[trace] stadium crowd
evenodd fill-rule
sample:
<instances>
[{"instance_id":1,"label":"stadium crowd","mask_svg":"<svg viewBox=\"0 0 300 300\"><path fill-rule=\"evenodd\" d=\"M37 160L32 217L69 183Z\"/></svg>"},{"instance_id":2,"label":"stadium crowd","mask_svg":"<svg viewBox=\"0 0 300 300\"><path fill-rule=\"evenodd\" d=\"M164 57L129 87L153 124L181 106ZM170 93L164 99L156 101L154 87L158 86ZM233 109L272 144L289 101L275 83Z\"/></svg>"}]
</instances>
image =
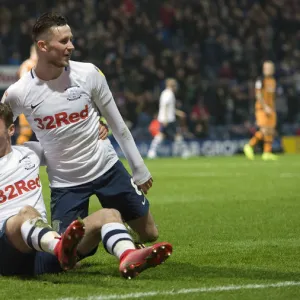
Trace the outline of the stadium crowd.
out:
<instances>
[{"instance_id":1,"label":"stadium crowd","mask_svg":"<svg viewBox=\"0 0 300 300\"><path fill-rule=\"evenodd\" d=\"M149 124L157 111L159 94L162 89L165 77L174 77L179 81L178 106L187 113L186 122L180 127L187 136L204 137L249 136L253 127L254 89L254 81L260 75L263 60L269 59L275 62L278 83L277 94L277 109L281 133L291 133L297 130L296 122L300 120L300 3L296 0L188 0L106 0L20 1L16 0L0 5L0 64L11 64L18 65L28 57L31 44L31 28L36 18L40 13L51 9L65 14L73 30L75 48L73 59L92 62L100 68L107 78L118 106L136 138L147 137Z\"/></svg>"}]
</instances>

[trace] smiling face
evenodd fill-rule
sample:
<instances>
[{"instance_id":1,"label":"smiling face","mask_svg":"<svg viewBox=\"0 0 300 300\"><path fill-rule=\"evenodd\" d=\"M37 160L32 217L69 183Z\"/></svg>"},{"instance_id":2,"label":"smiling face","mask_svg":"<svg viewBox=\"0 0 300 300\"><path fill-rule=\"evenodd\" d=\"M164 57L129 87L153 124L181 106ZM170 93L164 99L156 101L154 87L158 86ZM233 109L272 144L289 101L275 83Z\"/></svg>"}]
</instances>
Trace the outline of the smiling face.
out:
<instances>
[{"instance_id":1,"label":"smiling face","mask_svg":"<svg viewBox=\"0 0 300 300\"><path fill-rule=\"evenodd\" d=\"M39 40L37 43L41 57L47 61L47 63L51 64L57 67L64 67L68 66L71 55L73 50L74 50L74 46L72 42L73 36L70 28L67 24L62 26L55 26L51 27L45 35L43 39Z\"/></svg>"}]
</instances>

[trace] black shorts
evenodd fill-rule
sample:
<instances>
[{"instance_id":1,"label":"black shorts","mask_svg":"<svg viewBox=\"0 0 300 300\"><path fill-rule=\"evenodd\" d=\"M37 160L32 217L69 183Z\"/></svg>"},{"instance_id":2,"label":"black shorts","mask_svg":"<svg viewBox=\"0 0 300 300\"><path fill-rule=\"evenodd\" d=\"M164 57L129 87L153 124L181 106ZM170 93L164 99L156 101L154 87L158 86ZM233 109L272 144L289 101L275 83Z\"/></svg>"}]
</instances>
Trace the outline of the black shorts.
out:
<instances>
[{"instance_id":1,"label":"black shorts","mask_svg":"<svg viewBox=\"0 0 300 300\"><path fill-rule=\"evenodd\" d=\"M33 251L29 253L23 253L19 251L12 245L7 236L5 231L6 229L6 221L0 229L0 275L5 276L11 276L15 275L24 276L31 276L38 275L46 273L56 273L63 272L55 255L43 252Z\"/></svg>"},{"instance_id":2,"label":"black shorts","mask_svg":"<svg viewBox=\"0 0 300 300\"><path fill-rule=\"evenodd\" d=\"M141 191L139 191L132 178L120 161L116 161L118 162L109 170L107 172L91 182L83 184L78 186L61 188L51 188L51 209L52 225L54 229L60 233L64 231L71 222L79 217L84 218L88 216L89 198L93 195L97 196L103 208L112 208L119 211L124 221L134 220L147 214L149 209L149 203Z\"/></svg>"},{"instance_id":3,"label":"black shorts","mask_svg":"<svg viewBox=\"0 0 300 300\"><path fill-rule=\"evenodd\" d=\"M177 132L177 129L176 122L171 122L164 126L161 122L160 127L160 132L164 134L166 139L173 140L174 140Z\"/></svg>"}]
</instances>

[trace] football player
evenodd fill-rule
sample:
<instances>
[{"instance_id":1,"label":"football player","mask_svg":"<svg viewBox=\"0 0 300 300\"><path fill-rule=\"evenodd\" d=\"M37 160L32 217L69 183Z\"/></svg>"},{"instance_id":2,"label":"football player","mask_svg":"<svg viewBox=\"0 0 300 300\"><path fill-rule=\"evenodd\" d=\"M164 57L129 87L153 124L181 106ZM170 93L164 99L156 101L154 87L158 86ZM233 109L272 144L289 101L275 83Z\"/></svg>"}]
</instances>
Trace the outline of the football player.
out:
<instances>
[{"instance_id":1,"label":"football player","mask_svg":"<svg viewBox=\"0 0 300 300\"><path fill-rule=\"evenodd\" d=\"M152 141L148 152L147 157L151 159L156 158L157 154L157 150L164 140L167 139L176 141L181 142L183 138L177 131L176 116L185 119L185 114L183 111L176 109L176 101L175 94L178 88L177 80L170 78L166 80L166 88L162 92L160 96L159 103L159 110L157 118L160 124L160 129L158 133L154 137ZM181 154L183 158L187 158L189 155L187 147L183 147Z\"/></svg>"},{"instance_id":2,"label":"football player","mask_svg":"<svg viewBox=\"0 0 300 300\"><path fill-rule=\"evenodd\" d=\"M26 117L42 146L44 151L51 191L51 215L53 227L59 232L63 232L71 222L79 217L83 219L88 216L89 197L94 194L98 197L103 208L112 209L121 213L122 218L139 236L141 241L146 242L157 240L158 231L149 209L149 203L145 196L152 185L152 177L143 160L127 127L118 110L105 78L101 71L92 64L88 63L77 62L70 60L74 47L72 41L73 37L71 29L63 16L52 13L44 13L36 22L33 28L33 38L36 48L38 59L36 66L8 89L1 102L8 103L11 107L16 118L22 112ZM109 140L98 140L98 128L99 112L105 118L128 161L134 177L131 177L119 159ZM78 256L85 257L96 252L97 242L93 251L89 252L78 249Z\"/></svg>"},{"instance_id":3,"label":"football player","mask_svg":"<svg viewBox=\"0 0 300 300\"><path fill-rule=\"evenodd\" d=\"M136 249L133 241L122 221L120 213L114 209L102 209L86 217L83 221L79 220L72 221L61 236L48 225L39 174L39 166L45 162L44 152L39 143L35 142L26 143L25 146L11 146L11 137L14 133L13 114L9 106L0 102L0 239L0 275L34 275L46 273L54 273L73 268L78 260L78 253L89 253L97 247L101 240L106 250L111 254L116 256L120 260L119 269L124 278L132 278L149 267L154 267L166 260L173 250L169 243L159 243L143 249Z\"/></svg>"},{"instance_id":4,"label":"football player","mask_svg":"<svg viewBox=\"0 0 300 300\"><path fill-rule=\"evenodd\" d=\"M263 141L263 149L262 160L277 160L278 157L272 153L272 146L274 138L277 118L276 116L275 93L276 95L276 80L274 77L274 63L270 61L265 61L263 65L263 78L258 79L255 84L255 90L256 98L255 111L256 123L259 129L256 132L252 138L249 143L244 146L244 153L248 159L253 160L254 158L254 147L258 142Z\"/></svg>"}]
</instances>

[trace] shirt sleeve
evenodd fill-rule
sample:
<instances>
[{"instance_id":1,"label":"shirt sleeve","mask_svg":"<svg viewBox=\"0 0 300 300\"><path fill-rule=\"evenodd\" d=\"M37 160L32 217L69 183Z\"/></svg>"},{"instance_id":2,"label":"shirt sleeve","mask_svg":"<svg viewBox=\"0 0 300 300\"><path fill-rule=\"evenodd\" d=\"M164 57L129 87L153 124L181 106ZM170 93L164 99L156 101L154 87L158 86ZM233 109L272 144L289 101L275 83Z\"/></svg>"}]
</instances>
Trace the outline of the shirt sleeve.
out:
<instances>
[{"instance_id":1,"label":"shirt sleeve","mask_svg":"<svg viewBox=\"0 0 300 300\"><path fill-rule=\"evenodd\" d=\"M151 175L142 158L139 152L132 136L119 111L117 107L104 75L103 75L101 71L96 68L91 72L92 92L92 99L95 104L103 116L106 120L111 129L114 136L121 148L124 154L127 159L132 171L133 181L138 185L143 184L151 178Z\"/></svg>"},{"instance_id":2,"label":"shirt sleeve","mask_svg":"<svg viewBox=\"0 0 300 300\"><path fill-rule=\"evenodd\" d=\"M14 85L11 85L5 92L1 100L1 103L7 103L11 108L13 112L14 118L14 122L18 116L23 112L23 108L21 104L20 98L18 94L17 89Z\"/></svg>"},{"instance_id":3,"label":"shirt sleeve","mask_svg":"<svg viewBox=\"0 0 300 300\"><path fill-rule=\"evenodd\" d=\"M42 166L46 165L46 161L44 153L44 150L39 142L27 142L22 145L28 148L34 152L38 157L40 161L40 165Z\"/></svg>"}]
</instances>

